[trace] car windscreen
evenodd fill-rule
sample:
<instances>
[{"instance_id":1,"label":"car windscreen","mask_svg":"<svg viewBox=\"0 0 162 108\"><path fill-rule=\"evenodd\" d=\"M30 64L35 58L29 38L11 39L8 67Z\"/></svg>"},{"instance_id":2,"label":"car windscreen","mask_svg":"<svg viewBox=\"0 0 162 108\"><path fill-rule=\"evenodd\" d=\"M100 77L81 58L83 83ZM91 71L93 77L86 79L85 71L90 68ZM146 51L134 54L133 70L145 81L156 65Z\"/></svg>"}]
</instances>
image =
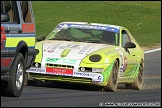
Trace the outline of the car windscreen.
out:
<instances>
[{"instance_id":1,"label":"car windscreen","mask_svg":"<svg viewBox=\"0 0 162 108\"><path fill-rule=\"evenodd\" d=\"M52 31L48 36L47 39L50 40L64 40L69 41L84 42L97 43L101 44L105 44L118 45L119 37L118 39L119 34L115 32L103 30L94 29L80 28L74 28L68 27L66 28L57 28Z\"/></svg>"}]
</instances>

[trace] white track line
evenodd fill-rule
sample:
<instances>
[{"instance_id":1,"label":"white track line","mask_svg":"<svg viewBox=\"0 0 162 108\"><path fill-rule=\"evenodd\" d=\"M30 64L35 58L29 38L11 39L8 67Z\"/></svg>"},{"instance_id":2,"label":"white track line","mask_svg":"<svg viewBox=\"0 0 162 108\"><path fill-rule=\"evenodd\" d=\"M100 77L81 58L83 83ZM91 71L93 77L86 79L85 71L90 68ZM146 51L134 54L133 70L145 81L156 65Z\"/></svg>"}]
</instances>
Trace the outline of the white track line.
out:
<instances>
[{"instance_id":1,"label":"white track line","mask_svg":"<svg viewBox=\"0 0 162 108\"><path fill-rule=\"evenodd\" d=\"M145 53L148 53L156 51L161 50L161 48L156 49L143 52Z\"/></svg>"}]
</instances>

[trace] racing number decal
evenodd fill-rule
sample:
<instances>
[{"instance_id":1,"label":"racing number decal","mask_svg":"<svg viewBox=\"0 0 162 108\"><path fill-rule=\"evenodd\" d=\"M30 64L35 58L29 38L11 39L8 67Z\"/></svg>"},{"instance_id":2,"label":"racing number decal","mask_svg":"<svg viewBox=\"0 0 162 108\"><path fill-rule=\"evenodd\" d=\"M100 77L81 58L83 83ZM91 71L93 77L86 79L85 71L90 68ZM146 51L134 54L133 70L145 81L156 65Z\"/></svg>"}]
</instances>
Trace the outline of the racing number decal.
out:
<instances>
[{"instance_id":1,"label":"racing number decal","mask_svg":"<svg viewBox=\"0 0 162 108\"><path fill-rule=\"evenodd\" d=\"M124 63L123 68L123 72L125 72L127 65L127 59L128 58L124 57Z\"/></svg>"}]
</instances>

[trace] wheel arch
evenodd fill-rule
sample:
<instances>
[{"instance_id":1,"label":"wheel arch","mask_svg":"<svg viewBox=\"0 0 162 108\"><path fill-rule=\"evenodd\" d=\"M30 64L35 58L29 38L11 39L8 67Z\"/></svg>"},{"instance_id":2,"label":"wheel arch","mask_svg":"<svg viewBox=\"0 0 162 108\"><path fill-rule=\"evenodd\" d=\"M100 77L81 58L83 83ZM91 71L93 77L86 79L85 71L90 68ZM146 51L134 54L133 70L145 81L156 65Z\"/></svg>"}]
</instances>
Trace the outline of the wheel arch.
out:
<instances>
[{"instance_id":1,"label":"wheel arch","mask_svg":"<svg viewBox=\"0 0 162 108\"><path fill-rule=\"evenodd\" d=\"M17 46L16 49L16 54L17 56L18 52L22 53L23 56L25 60L25 65L27 63L28 57L28 46L26 42L24 41L20 41Z\"/></svg>"},{"instance_id":2,"label":"wheel arch","mask_svg":"<svg viewBox=\"0 0 162 108\"><path fill-rule=\"evenodd\" d=\"M144 65L144 59L141 59L140 64L142 61L142 65Z\"/></svg>"},{"instance_id":3,"label":"wheel arch","mask_svg":"<svg viewBox=\"0 0 162 108\"><path fill-rule=\"evenodd\" d=\"M116 58L116 59L118 63L118 67L119 69L120 62L119 58Z\"/></svg>"}]
</instances>

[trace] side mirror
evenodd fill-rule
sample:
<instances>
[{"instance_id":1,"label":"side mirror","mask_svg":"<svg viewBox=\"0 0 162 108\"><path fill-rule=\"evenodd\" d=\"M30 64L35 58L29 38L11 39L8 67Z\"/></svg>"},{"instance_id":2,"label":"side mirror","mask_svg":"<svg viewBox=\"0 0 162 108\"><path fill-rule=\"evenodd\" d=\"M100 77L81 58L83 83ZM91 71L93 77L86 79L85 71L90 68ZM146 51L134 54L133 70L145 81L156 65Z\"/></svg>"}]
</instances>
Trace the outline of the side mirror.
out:
<instances>
[{"instance_id":1,"label":"side mirror","mask_svg":"<svg viewBox=\"0 0 162 108\"><path fill-rule=\"evenodd\" d=\"M10 16L6 13L1 13L1 22L9 22L10 20Z\"/></svg>"},{"instance_id":2,"label":"side mirror","mask_svg":"<svg viewBox=\"0 0 162 108\"><path fill-rule=\"evenodd\" d=\"M37 49L35 49L35 55L39 54L39 50Z\"/></svg>"},{"instance_id":3,"label":"side mirror","mask_svg":"<svg viewBox=\"0 0 162 108\"><path fill-rule=\"evenodd\" d=\"M131 42L127 42L125 45L125 49L127 50L129 48L136 48L136 45L135 44Z\"/></svg>"},{"instance_id":4,"label":"side mirror","mask_svg":"<svg viewBox=\"0 0 162 108\"><path fill-rule=\"evenodd\" d=\"M39 36L37 39L37 41L41 41L45 40L46 37L44 36Z\"/></svg>"}]
</instances>

